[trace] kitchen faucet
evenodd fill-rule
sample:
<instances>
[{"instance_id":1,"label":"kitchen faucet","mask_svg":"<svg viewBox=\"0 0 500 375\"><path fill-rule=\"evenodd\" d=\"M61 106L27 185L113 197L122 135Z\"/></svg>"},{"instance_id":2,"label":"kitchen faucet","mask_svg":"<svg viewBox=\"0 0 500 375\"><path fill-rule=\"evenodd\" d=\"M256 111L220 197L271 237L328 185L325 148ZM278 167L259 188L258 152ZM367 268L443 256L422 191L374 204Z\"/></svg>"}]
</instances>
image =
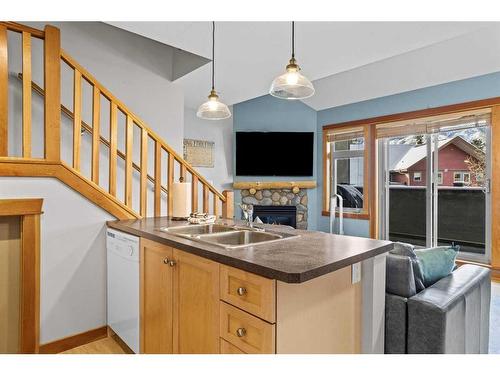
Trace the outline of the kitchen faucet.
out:
<instances>
[{"instance_id":1,"label":"kitchen faucet","mask_svg":"<svg viewBox=\"0 0 500 375\"><path fill-rule=\"evenodd\" d=\"M253 205L249 204L239 204L239 205L243 212L245 220L247 221L247 225L251 228L253 228Z\"/></svg>"}]
</instances>

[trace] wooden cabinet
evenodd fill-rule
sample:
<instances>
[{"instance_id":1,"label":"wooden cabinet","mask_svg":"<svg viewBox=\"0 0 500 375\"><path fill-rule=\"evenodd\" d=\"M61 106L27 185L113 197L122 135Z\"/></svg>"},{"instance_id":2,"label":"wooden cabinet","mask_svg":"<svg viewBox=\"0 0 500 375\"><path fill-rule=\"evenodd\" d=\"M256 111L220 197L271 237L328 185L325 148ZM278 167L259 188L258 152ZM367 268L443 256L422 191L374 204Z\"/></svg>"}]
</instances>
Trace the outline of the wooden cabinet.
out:
<instances>
[{"instance_id":1,"label":"wooden cabinet","mask_svg":"<svg viewBox=\"0 0 500 375\"><path fill-rule=\"evenodd\" d=\"M174 249L174 259L175 263L173 275L174 304L173 308L174 330L174 353L198 353L219 353L219 264L198 256Z\"/></svg>"},{"instance_id":2,"label":"wooden cabinet","mask_svg":"<svg viewBox=\"0 0 500 375\"><path fill-rule=\"evenodd\" d=\"M244 352L234 345L221 338L220 341L220 354L247 354Z\"/></svg>"},{"instance_id":3,"label":"wooden cabinet","mask_svg":"<svg viewBox=\"0 0 500 375\"><path fill-rule=\"evenodd\" d=\"M221 299L269 322L274 324L276 316L275 301L276 281L271 279L266 278L238 269L220 264L220 277Z\"/></svg>"},{"instance_id":4,"label":"wooden cabinet","mask_svg":"<svg viewBox=\"0 0 500 375\"><path fill-rule=\"evenodd\" d=\"M220 302L220 332L221 338L232 344L241 350L247 353L260 354L270 354L275 353L275 325L264 321L224 302Z\"/></svg>"},{"instance_id":5,"label":"wooden cabinet","mask_svg":"<svg viewBox=\"0 0 500 375\"><path fill-rule=\"evenodd\" d=\"M173 276L174 268L170 266L169 262L173 260L173 249L169 247L145 239L141 239L140 259L141 299L141 310L140 319L141 323L140 342L141 353L173 353L173 343L172 339L173 331Z\"/></svg>"},{"instance_id":6,"label":"wooden cabinet","mask_svg":"<svg viewBox=\"0 0 500 375\"><path fill-rule=\"evenodd\" d=\"M277 353L282 354L301 353L359 353L361 349L361 284L351 284L351 266L347 267L300 284L290 284L270 279L218 263L196 255L141 238L140 276L141 280L141 353L191 353L256 354Z\"/></svg>"},{"instance_id":7,"label":"wooden cabinet","mask_svg":"<svg viewBox=\"0 0 500 375\"><path fill-rule=\"evenodd\" d=\"M219 267L218 263L163 245L141 238L141 333L141 353L162 353L166 354L175 353L219 353Z\"/></svg>"}]
</instances>

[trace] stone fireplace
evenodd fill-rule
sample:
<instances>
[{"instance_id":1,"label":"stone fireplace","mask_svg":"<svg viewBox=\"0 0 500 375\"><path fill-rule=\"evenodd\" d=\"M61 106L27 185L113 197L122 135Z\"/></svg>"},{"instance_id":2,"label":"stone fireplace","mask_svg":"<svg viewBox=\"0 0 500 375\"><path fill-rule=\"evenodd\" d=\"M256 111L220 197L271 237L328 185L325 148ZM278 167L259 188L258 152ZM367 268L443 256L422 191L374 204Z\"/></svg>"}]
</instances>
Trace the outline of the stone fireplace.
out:
<instances>
[{"instance_id":1,"label":"stone fireplace","mask_svg":"<svg viewBox=\"0 0 500 375\"><path fill-rule=\"evenodd\" d=\"M241 192L242 203L251 204L258 207L262 212L262 216L271 217L274 215L277 219L282 217L285 212L289 215L290 211L287 207L293 207L295 212L295 227L298 229L307 229L308 223L308 198L306 189L301 189L295 194L292 189L264 189L260 190L252 189L243 189ZM269 206L270 209L272 206L283 207L280 209L272 210L265 210L262 206ZM254 214L254 216L261 216Z\"/></svg>"}]
</instances>

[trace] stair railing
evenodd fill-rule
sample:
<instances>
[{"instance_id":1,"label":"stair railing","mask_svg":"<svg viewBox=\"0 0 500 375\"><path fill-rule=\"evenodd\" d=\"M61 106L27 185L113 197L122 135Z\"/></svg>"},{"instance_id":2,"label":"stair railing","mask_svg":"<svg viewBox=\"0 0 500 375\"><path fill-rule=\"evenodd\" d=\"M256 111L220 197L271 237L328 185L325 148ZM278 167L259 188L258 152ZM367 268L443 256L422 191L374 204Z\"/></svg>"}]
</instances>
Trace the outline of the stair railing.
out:
<instances>
[{"instance_id":1,"label":"stair railing","mask_svg":"<svg viewBox=\"0 0 500 375\"><path fill-rule=\"evenodd\" d=\"M166 215L172 216L173 197L170 193L176 174L185 181L191 181L192 186L191 197L192 210L205 212L226 218L233 218L233 191L220 192L179 155L123 103L117 98L92 75L60 47L60 30L48 24L43 31L12 22L0 22L0 159L9 157L8 146L8 77L7 30L22 34L22 72L18 76L22 83L22 159L31 159L31 101L32 89L44 98L44 161L62 163L78 174L82 173L81 163L82 133L86 132L92 136L91 147L91 163L90 182L100 187L100 149L102 144L109 149L109 167L107 193L117 199L117 182L118 158L123 159L125 165L124 198L121 203L132 211L133 196L132 191L134 170L139 174L139 208L137 214L142 217L148 216L147 199L148 189L154 194L153 216L163 216L162 199L166 194ZM31 37L44 39L44 89L32 81L31 66ZM68 167L61 158L61 112L73 120L72 165ZM73 71L73 111L61 104L61 64L67 64ZM92 125L82 120L82 84L85 80L92 87ZM110 104L109 141L101 135L101 97L105 97ZM121 112L125 118L125 149L123 153L118 147L118 114ZM133 163L134 137L135 126L140 130L140 163ZM148 159L148 148L152 141L154 153L153 161ZM154 174L148 174L148 163L152 163ZM166 185L162 183L162 173L166 173ZM198 203L201 188L201 205ZM166 163L161 162L166 155Z\"/></svg>"}]
</instances>

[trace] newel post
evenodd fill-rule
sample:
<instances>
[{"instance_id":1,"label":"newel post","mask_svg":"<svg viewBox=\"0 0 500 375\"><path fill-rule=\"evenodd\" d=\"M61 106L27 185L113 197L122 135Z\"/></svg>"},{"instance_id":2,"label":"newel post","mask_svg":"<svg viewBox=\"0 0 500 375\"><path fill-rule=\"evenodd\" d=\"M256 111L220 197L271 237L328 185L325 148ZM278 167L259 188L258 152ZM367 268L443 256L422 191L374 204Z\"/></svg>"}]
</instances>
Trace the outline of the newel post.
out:
<instances>
[{"instance_id":1,"label":"newel post","mask_svg":"<svg viewBox=\"0 0 500 375\"><path fill-rule=\"evenodd\" d=\"M223 201L222 208L222 217L225 219L233 219L234 217L234 192L230 190L224 190L222 193L226 199L224 203Z\"/></svg>"},{"instance_id":2,"label":"newel post","mask_svg":"<svg viewBox=\"0 0 500 375\"><path fill-rule=\"evenodd\" d=\"M60 135L61 113L61 64L60 56L61 50L60 37L60 33L59 29L53 26L47 25L45 29L44 54L44 58L45 104L45 115L44 119L45 139L45 159L52 161L60 161Z\"/></svg>"}]
</instances>

